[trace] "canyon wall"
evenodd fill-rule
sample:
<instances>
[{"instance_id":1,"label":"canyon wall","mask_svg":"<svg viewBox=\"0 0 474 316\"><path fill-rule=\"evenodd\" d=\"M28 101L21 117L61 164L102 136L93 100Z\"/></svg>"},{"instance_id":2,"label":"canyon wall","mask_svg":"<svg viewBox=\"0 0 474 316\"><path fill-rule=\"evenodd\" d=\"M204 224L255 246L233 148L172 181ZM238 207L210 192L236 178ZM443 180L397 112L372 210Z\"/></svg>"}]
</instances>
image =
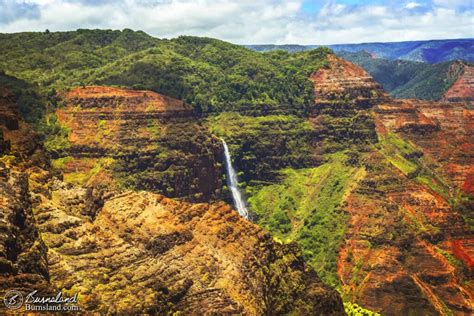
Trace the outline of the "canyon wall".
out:
<instances>
[{"instance_id":1,"label":"canyon wall","mask_svg":"<svg viewBox=\"0 0 474 316\"><path fill-rule=\"evenodd\" d=\"M56 162L64 172L66 179L80 183L101 183L142 190L147 190L193 201L205 201L214 200L219 196L222 185L221 145L218 139L213 139L196 114L181 101L149 91L138 91L104 87L85 87L71 90L63 95L62 102L65 106L58 109L56 113L60 124L68 130L67 143L58 153Z\"/></svg>"},{"instance_id":2,"label":"canyon wall","mask_svg":"<svg viewBox=\"0 0 474 316\"><path fill-rule=\"evenodd\" d=\"M370 104L372 121L377 144L358 159L366 173L346 197L342 206L349 216L345 233L338 253L337 272L347 299L357 302L362 306L389 315L417 313L428 314L470 314L473 310L472 277L474 252L472 227L468 225L472 219L467 210L472 208L473 204L463 205L464 194L471 194L473 143L474 138L472 134L473 114L467 103L425 102L412 100L396 101L385 97L382 91L368 77L364 71L346 62L334 59L332 68L324 73L321 69L310 78L315 82L316 102L313 121L317 122L322 114L329 111L332 119L350 116L352 123L359 114L354 111L339 111L353 102L360 104ZM338 141L347 135L334 131ZM350 101L343 99L352 93ZM372 97L367 101L368 89Z\"/></svg>"},{"instance_id":3,"label":"canyon wall","mask_svg":"<svg viewBox=\"0 0 474 316\"><path fill-rule=\"evenodd\" d=\"M442 101L457 102L467 102L472 104L474 100L474 66L467 64L463 62L458 62L451 67L450 72L454 76L458 75L456 80L448 90L444 93Z\"/></svg>"}]
</instances>

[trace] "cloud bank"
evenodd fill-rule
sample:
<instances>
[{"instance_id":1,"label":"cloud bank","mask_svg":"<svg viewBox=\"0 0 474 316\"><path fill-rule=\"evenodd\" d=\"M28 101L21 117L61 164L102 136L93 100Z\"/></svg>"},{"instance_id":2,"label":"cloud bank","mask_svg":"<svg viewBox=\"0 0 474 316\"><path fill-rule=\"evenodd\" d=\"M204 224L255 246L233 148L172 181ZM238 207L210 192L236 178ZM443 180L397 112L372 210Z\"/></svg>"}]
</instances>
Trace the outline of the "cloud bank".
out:
<instances>
[{"instance_id":1,"label":"cloud bank","mask_svg":"<svg viewBox=\"0 0 474 316\"><path fill-rule=\"evenodd\" d=\"M471 0L390 1L375 1L331 0L327 1L313 0L242 0L238 1L224 0L98 0L0 0L0 32L43 31L47 29L54 31L74 30L80 28L121 29L127 28L144 31L154 36L162 38L170 38L182 35L192 35L213 37L239 44L286 43L311 44L325 44L432 39L461 38L474 37L474 9Z\"/></svg>"}]
</instances>

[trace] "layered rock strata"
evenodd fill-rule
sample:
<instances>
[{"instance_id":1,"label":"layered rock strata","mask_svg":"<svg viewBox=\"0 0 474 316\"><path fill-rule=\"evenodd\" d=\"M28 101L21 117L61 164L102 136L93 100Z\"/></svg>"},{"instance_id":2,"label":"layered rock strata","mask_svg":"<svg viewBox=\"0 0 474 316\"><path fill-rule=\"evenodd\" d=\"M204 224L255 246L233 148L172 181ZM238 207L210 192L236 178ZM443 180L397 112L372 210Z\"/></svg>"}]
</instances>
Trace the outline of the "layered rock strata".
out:
<instances>
[{"instance_id":1,"label":"layered rock strata","mask_svg":"<svg viewBox=\"0 0 474 316\"><path fill-rule=\"evenodd\" d=\"M474 100L474 66L470 65L460 62L458 62L451 67L450 71L455 73L452 75L457 75L457 79L452 85L444 94L442 100L452 102L467 102L472 104Z\"/></svg>"},{"instance_id":2,"label":"layered rock strata","mask_svg":"<svg viewBox=\"0 0 474 316\"><path fill-rule=\"evenodd\" d=\"M171 197L185 198L194 201L206 201L216 199L219 195L222 187L221 147L217 139L213 139L194 113L181 101L149 91L137 91L106 87L86 87L71 90L63 96L64 107L57 110L57 114L60 124L69 130L68 140L71 145L59 156L68 158L62 168L67 178L74 180L84 178L91 182L101 182L104 174L125 186L159 192ZM99 180L90 179L98 174Z\"/></svg>"}]
</instances>

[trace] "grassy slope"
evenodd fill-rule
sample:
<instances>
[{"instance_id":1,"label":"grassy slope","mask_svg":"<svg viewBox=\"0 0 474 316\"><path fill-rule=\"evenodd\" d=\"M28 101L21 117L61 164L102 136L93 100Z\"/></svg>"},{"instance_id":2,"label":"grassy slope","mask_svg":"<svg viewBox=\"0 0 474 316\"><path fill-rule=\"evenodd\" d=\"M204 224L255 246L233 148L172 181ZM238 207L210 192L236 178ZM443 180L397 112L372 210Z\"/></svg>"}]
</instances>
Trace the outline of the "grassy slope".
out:
<instances>
[{"instance_id":1,"label":"grassy slope","mask_svg":"<svg viewBox=\"0 0 474 316\"><path fill-rule=\"evenodd\" d=\"M285 242L296 241L302 246L305 256L316 269L321 277L329 284L336 285L338 281L336 271L337 252L345 230L347 217L341 207L345 195L352 189L353 185L364 173L363 169L347 164L347 157L344 151L328 155L327 162L315 168L299 169L285 169L281 171L281 181L275 184L250 186L246 190L252 211L256 214L259 224L274 232L276 237Z\"/></svg>"}]
</instances>

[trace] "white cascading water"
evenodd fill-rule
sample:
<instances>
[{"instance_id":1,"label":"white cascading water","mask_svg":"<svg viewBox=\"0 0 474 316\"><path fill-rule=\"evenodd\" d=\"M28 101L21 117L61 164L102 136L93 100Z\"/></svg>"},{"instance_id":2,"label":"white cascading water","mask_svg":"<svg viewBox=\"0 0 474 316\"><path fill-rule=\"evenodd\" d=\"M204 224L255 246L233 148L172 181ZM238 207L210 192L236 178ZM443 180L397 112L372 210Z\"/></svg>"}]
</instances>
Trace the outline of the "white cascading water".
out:
<instances>
[{"instance_id":1,"label":"white cascading water","mask_svg":"<svg viewBox=\"0 0 474 316\"><path fill-rule=\"evenodd\" d=\"M229 150L227 145L225 141L221 139L224 148L226 168L227 172L227 184L231 191L235 207L240 215L248 220L248 211L246 207L245 202L241 193L238 187L238 180L237 175L235 171L232 166Z\"/></svg>"}]
</instances>

